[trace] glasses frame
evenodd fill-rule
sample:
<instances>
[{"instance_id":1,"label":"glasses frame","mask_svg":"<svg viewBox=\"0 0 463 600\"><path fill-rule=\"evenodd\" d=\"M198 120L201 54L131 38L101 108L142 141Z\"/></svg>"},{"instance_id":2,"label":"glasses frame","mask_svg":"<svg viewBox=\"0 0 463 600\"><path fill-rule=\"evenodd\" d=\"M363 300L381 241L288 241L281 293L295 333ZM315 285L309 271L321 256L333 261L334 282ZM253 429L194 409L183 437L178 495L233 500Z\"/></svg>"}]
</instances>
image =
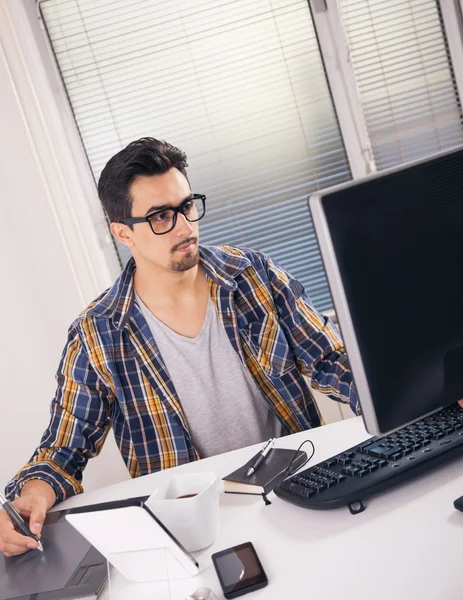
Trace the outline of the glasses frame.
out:
<instances>
[{"instance_id":1,"label":"glasses frame","mask_svg":"<svg viewBox=\"0 0 463 600\"><path fill-rule=\"evenodd\" d=\"M206 194L193 194L186 199L177 207L169 207L154 211L146 216L144 217L132 217L118 220L116 222L128 225L132 225L140 223L148 222L154 235L163 235L168 233L175 228L177 221L177 217L180 212L188 222L196 222L203 218L206 213L206 207L205 203L206 199ZM155 232L152 225L151 220L155 215L166 211L167 210L171 210L174 214L171 228L164 232L160 233ZM196 219L190 219L184 212L186 203L193 201L191 200L202 200L203 212L201 216Z\"/></svg>"}]
</instances>

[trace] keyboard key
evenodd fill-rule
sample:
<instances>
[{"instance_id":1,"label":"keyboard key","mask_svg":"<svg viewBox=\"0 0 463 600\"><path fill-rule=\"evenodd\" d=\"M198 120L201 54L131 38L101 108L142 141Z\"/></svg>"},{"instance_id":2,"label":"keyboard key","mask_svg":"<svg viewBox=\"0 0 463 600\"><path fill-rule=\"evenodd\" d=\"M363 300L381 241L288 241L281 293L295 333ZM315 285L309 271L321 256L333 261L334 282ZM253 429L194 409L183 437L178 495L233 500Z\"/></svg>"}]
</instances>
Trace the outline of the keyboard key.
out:
<instances>
[{"instance_id":1,"label":"keyboard key","mask_svg":"<svg viewBox=\"0 0 463 600\"><path fill-rule=\"evenodd\" d=\"M379 444L368 449L368 454L371 456L380 458L381 456L382 458L383 453L388 451L388 447L384 444Z\"/></svg>"},{"instance_id":2,"label":"keyboard key","mask_svg":"<svg viewBox=\"0 0 463 600\"><path fill-rule=\"evenodd\" d=\"M300 495L304 498L310 498L316 495L317 493L317 491L312 489L305 488L301 493Z\"/></svg>"},{"instance_id":3,"label":"keyboard key","mask_svg":"<svg viewBox=\"0 0 463 600\"><path fill-rule=\"evenodd\" d=\"M371 463L364 461L360 463L357 464L358 468L363 469L364 469L370 466Z\"/></svg>"},{"instance_id":4,"label":"keyboard key","mask_svg":"<svg viewBox=\"0 0 463 600\"><path fill-rule=\"evenodd\" d=\"M306 487L309 485L310 481L310 479L305 477L302 477L298 479L298 483L303 486Z\"/></svg>"},{"instance_id":5,"label":"keyboard key","mask_svg":"<svg viewBox=\"0 0 463 600\"><path fill-rule=\"evenodd\" d=\"M326 480L324 483L326 487L328 489L336 485L337 481L335 480Z\"/></svg>"},{"instance_id":6,"label":"keyboard key","mask_svg":"<svg viewBox=\"0 0 463 600\"><path fill-rule=\"evenodd\" d=\"M302 496L302 492L306 489L304 486L297 484L295 484L290 490L293 494Z\"/></svg>"},{"instance_id":7,"label":"keyboard key","mask_svg":"<svg viewBox=\"0 0 463 600\"><path fill-rule=\"evenodd\" d=\"M369 471L367 470L359 470L355 475L356 477L360 477L361 478L369 474Z\"/></svg>"},{"instance_id":8,"label":"keyboard key","mask_svg":"<svg viewBox=\"0 0 463 600\"><path fill-rule=\"evenodd\" d=\"M380 442L378 440L373 442L370 441L367 443L361 446L362 452L368 453L370 449L372 449L379 445Z\"/></svg>"},{"instance_id":9,"label":"keyboard key","mask_svg":"<svg viewBox=\"0 0 463 600\"><path fill-rule=\"evenodd\" d=\"M328 470L326 473L326 476L332 479L336 477L338 473L332 470Z\"/></svg>"},{"instance_id":10,"label":"keyboard key","mask_svg":"<svg viewBox=\"0 0 463 600\"><path fill-rule=\"evenodd\" d=\"M342 469L342 472L347 475L351 475L351 476L355 475L355 473L361 470L352 466L347 466Z\"/></svg>"},{"instance_id":11,"label":"keyboard key","mask_svg":"<svg viewBox=\"0 0 463 600\"><path fill-rule=\"evenodd\" d=\"M369 447L371 446L371 447L375 445L374 443L372 444L371 440L361 445L357 448L357 451L361 453L366 453Z\"/></svg>"},{"instance_id":12,"label":"keyboard key","mask_svg":"<svg viewBox=\"0 0 463 600\"><path fill-rule=\"evenodd\" d=\"M308 478L308 483L312 484L313 483L324 483L321 477L316 475L311 474L309 480Z\"/></svg>"},{"instance_id":13,"label":"keyboard key","mask_svg":"<svg viewBox=\"0 0 463 600\"><path fill-rule=\"evenodd\" d=\"M326 487L324 484L318 483L311 481L309 487L308 485L308 489L311 489L316 491L317 492L324 490Z\"/></svg>"}]
</instances>

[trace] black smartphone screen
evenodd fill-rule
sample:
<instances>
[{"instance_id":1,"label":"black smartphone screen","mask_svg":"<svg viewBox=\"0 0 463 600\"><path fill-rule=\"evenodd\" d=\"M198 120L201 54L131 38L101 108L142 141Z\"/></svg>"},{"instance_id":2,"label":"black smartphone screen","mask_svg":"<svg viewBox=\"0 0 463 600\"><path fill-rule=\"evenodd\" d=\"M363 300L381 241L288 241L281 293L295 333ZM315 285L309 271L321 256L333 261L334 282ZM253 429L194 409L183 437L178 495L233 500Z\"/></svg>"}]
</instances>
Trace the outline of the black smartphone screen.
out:
<instances>
[{"instance_id":1,"label":"black smartphone screen","mask_svg":"<svg viewBox=\"0 0 463 600\"><path fill-rule=\"evenodd\" d=\"M254 548L251 542L247 542L212 555L212 559L226 598L233 598L267 585L268 580Z\"/></svg>"}]
</instances>

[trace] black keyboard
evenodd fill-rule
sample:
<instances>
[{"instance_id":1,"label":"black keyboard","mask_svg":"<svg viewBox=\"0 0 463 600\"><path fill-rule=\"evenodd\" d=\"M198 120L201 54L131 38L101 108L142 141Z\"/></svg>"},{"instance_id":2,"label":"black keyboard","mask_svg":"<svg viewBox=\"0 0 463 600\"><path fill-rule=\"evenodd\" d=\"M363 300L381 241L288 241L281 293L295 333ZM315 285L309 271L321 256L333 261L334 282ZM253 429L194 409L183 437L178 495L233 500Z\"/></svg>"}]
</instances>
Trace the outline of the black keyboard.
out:
<instances>
[{"instance_id":1,"label":"black keyboard","mask_svg":"<svg viewBox=\"0 0 463 600\"><path fill-rule=\"evenodd\" d=\"M275 490L277 496L299 506L311 509L332 509L348 505L353 513L360 512L364 509L363 500L367 497L382 491L407 480L444 462L463 455L463 410L456 405L444 409L422 420L400 429L387 436L372 438L337 455L317 465L298 473L282 482Z\"/></svg>"}]
</instances>

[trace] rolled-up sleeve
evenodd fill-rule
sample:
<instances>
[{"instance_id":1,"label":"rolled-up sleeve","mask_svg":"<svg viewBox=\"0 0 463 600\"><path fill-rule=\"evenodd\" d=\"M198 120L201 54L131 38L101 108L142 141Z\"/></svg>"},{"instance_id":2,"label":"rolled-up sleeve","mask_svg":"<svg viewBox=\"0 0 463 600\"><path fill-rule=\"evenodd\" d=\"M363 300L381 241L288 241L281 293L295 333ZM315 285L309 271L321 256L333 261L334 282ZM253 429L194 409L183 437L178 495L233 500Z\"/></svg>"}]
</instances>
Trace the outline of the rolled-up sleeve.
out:
<instances>
[{"instance_id":1,"label":"rolled-up sleeve","mask_svg":"<svg viewBox=\"0 0 463 600\"><path fill-rule=\"evenodd\" d=\"M299 369L304 374L310 376L312 387L338 401L349 404L355 415L359 413L358 397L345 349L338 330L331 320L321 315L314 307L301 284L287 272L267 257L267 270L275 303L279 316L280 323L283 328Z\"/></svg>"},{"instance_id":2,"label":"rolled-up sleeve","mask_svg":"<svg viewBox=\"0 0 463 600\"><path fill-rule=\"evenodd\" d=\"M39 479L48 482L55 491L58 502L83 491L82 484L82 473L89 459L99 454L110 427L110 414L112 395L92 367L79 337L78 330L73 326L70 330L68 340L61 359L57 373L57 390L51 405L51 416L49 424L42 437L40 444L29 461L6 486L6 494L9 499L13 499L19 495L22 488L28 480Z\"/></svg>"}]
</instances>

